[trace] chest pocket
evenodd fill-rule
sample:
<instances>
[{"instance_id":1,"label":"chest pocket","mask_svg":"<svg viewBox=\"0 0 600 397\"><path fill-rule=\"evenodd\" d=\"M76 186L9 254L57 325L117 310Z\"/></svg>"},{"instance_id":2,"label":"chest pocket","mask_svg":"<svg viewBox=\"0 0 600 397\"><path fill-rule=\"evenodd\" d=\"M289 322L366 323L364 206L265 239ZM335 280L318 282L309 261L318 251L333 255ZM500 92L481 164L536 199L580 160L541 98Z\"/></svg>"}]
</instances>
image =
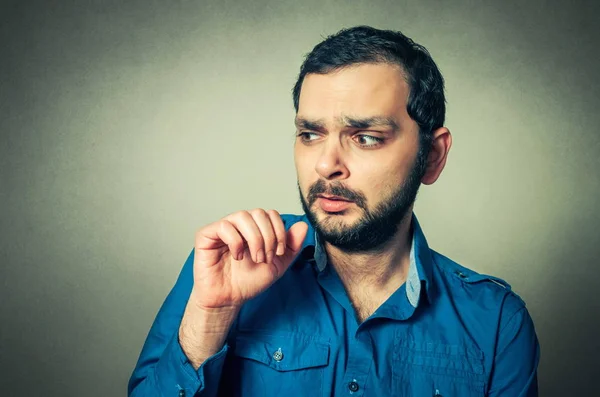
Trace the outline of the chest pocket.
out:
<instances>
[{"instance_id":1,"label":"chest pocket","mask_svg":"<svg viewBox=\"0 0 600 397\"><path fill-rule=\"evenodd\" d=\"M483 354L479 349L460 346L428 342L415 343L396 340L393 361L393 376L392 395L399 397L426 396L453 397L477 397L485 396L485 381L486 377L483 365Z\"/></svg>"},{"instance_id":2,"label":"chest pocket","mask_svg":"<svg viewBox=\"0 0 600 397\"><path fill-rule=\"evenodd\" d=\"M233 349L231 380L229 387L233 389L230 395L290 396L323 396L323 377L325 368L329 362L329 354L330 350L328 340L316 336L297 333L265 333L249 332L238 334L235 340L235 345Z\"/></svg>"}]
</instances>

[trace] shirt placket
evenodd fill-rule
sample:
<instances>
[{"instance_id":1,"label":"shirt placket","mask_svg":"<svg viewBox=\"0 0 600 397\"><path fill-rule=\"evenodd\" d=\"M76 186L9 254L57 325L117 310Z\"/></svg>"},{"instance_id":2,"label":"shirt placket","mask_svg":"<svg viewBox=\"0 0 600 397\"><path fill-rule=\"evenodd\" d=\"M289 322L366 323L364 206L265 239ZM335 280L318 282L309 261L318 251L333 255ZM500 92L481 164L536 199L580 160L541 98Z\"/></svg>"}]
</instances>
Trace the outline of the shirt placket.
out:
<instances>
[{"instance_id":1,"label":"shirt placket","mask_svg":"<svg viewBox=\"0 0 600 397\"><path fill-rule=\"evenodd\" d=\"M370 339L370 335L367 330L359 328L351 339L348 344L348 358L346 370L343 380L344 384L338 388L337 396L349 396L358 397L363 396L369 373L373 360L372 344Z\"/></svg>"}]
</instances>

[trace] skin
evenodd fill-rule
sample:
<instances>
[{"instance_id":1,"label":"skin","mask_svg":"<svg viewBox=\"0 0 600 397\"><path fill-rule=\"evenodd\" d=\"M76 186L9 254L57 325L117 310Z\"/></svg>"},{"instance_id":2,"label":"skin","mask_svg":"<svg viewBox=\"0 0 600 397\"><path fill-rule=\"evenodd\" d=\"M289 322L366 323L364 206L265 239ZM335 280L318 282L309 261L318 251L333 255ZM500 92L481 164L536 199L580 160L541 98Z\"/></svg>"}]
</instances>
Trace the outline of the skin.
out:
<instances>
[{"instance_id":1,"label":"skin","mask_svg":"<svg viewBox=\"0 0 600 397\"><path fill-rule=\"evenodd\" d=\"M406 178L413 166L418 150L418 125L407 115L406 106L409 88L399 67L384 64L352 66L326 75L307 75L304 81L296 120L319 121L320 128L307 130L305 125L299 125L294 152L300 190L305 200L308 190L319 180L327 186L334 183L343 184L345 190L361 194L366 208L374 209L391 195ZM255 209L251 211L239 211L203 227L196 233L193 269L194 282L179 329L179 343L196 370L209 357L215 354L222 348L229 330L243 304L268 288L283 275L299 252L307 232L308 224L299 221L286 232L279 213L273 210ZM408 266L411 205L393 237L380 246L364 252L346 252L325 241L325 246L330 262L338 272L355 307L358 319L362 321L403 283ZM446 127L433 132L433 143L421 184L430 184L436 181L443 169L452 140ZM310 209L321 228L344 230L358 224L364 211L356 206L333 216L322 211L314 204ZM373 125L368 128L347 127L344 117L367 118L376 116L393 122L396 126ZM384 140L375 146L373 137Z\"/></svg>"},{"instance_id":2,"label":"skin","mask_svg":"<svg viewBox=\"0 0 600 397\"><path fill-rule=\"evenodd\" d=\"M363 206L371 212L387 200L391 200L399 185L406 181L415 164L419 147L419 126L409 115L406 108L410 89L399 66L385 64L360 64L322 75L314 74L306 76L302 87L296 119L297 135L295 146L295 163L302 200L309 202L309 189L322 180L327 185L340 185L364 198ZM410 205L393 236L375 249L356 252L341 248L328 241L324 241L330 264L336 269L354 305L360 320L364 320L405 281L409 264L410 244L410 221L413 204ZM329 213L321 209L317 200L308 208L316 222L316 226L326 232L351 230L364 218L365 210L355 203L341 213ZM435 182L443 170L452 141L451 135L447 128L441 128L433 132L434 139L421 183L430 184ZM349 123L349 119L370 120L382 121L361 124Z\"/></svg>"},{"instance_id":3,"label":"skin","mask_svg":"<svg viewBox=\"0 0 600 397\"><path fill-rule=\"evenodd\" d=\"M239 211L202 228L196 233L193 269L194 282L179 329L179 340L181 347L195 370L209 357L215 354L222 348L228 332L242 305L265 290L282 276L299 252L309 226L303 222L296 223L286 232L281 216L277 211L271 210L256 209L251 211Z\"/></svg>"}]
</instances>

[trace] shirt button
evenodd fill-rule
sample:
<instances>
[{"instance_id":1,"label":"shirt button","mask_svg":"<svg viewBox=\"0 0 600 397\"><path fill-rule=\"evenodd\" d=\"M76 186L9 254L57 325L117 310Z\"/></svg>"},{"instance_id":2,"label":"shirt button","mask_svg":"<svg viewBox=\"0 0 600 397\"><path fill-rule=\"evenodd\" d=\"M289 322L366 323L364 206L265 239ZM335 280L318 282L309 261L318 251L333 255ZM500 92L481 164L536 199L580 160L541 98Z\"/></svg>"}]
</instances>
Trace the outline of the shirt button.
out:
<instances>
[{"instance_id":1,"label":"shirt button","mask_svg":"<svg viewBox=\"0 0 600 397\"><path fill-rule=\"evenodd\" d=\"M357 392L359 390L359 386L357 382L355 381L353 381L348 384L349 391L350 390L352 392Z\"/></svg>"},{"instance_id":2,"label":"shirt button","mask_svg":"<svg viewBox=\"0 0 600 397\"><path fill-rule=\"evenodd\" d=\"M186 393L184 389L180 389L178 395L178 397L185 397L186 395Z\"/></svg>"},{"instance_id":3,"label":"shirt button","mask_svg":"<svg viewBox=\"0 0 600 397\"><path fill-rule=\"evenodd\" d=\"M278 362L280 362L283 358L283 354L281 348L279 348L273 355L273 359Z\"/></svg>"}]
</instances>

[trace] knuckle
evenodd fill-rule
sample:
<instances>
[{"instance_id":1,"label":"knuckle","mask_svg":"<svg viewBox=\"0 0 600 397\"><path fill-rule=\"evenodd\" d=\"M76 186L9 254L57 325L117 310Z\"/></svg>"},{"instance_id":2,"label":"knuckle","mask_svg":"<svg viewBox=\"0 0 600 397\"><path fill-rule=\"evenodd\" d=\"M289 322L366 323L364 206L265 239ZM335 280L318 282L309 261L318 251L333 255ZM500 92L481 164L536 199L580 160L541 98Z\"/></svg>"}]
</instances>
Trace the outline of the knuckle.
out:
<instances>
[{"instance_id":1,"label":"knuckle","mask_svg":"<svg viewBox=\"0 0 600 397\"><path fill-rule=\"evenodd\" d=\"M220 231L225 231L231 224L228 220L224 219L220 221L219 220L218 226Z\"/></svg>"},{"instance_id":2,"label":"knuckle","mask_svg":"<svg viewBox=\"0 0 600 397\"><path fill-rule=\"evenodd\" d=\"M251 215L255 217L257 216L261 217L266 216L266 213L264 209L258 208L252 209L254 210L249 211Z\"/></svg>"},{"instance_id":3,"label":"knuckle","mask_svg":"<svg viewBox=\"0 0 600 397\"><path fill-rule=\"evenodd\" d=\"M229 220L237 220L245 218L248 216L248 211L244 210L240 210L242 211L237 211L230 214L224 218L222 219Z\"/></svg>"},{"instance_id":4,"label":"knuckle","mask_svg":"<svg viewBox=\"0 0 600 397\"><path fill-rule=\"evenodd\" d=\"M239 211L235 212L230 213L223 217L223 219L229 219L235 216Z\"/></svg>"}]
</instances>

